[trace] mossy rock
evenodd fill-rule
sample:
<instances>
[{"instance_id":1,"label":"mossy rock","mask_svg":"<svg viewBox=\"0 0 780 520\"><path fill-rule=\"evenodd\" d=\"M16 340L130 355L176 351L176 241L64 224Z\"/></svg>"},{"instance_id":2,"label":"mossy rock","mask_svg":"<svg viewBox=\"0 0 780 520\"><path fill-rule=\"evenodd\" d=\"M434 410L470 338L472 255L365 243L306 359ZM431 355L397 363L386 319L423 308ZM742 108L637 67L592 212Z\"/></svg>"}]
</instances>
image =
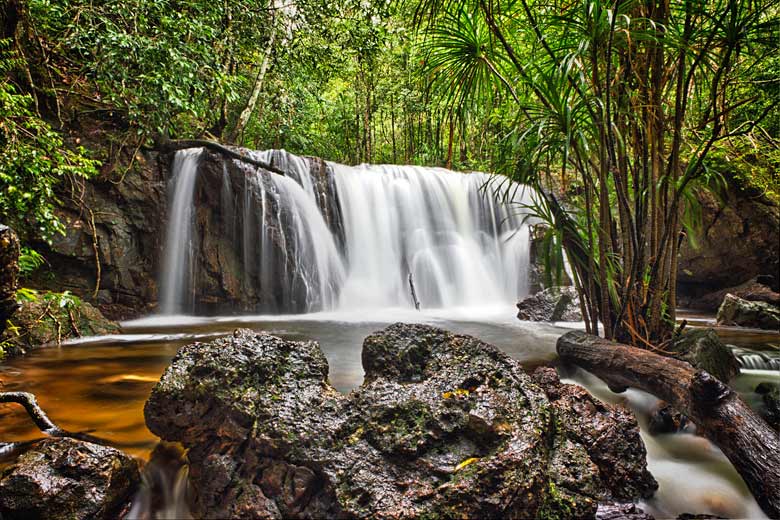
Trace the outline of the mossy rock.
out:
<instances>
[{"instance_id":1,"label":"mossy rock","mask_svg":"<svg viewBox=\"0 0 780 520\"><path fill-rule=\"evenodd\" d=\"M10 320L0 339L0 344L6 356L16 356L43 345L54 344L77 337L119 333L120 328L117 323L105 318L97 308L88 303L74 299L63 300L63 305L56 293L40 293L35 301L20 302L19 307Z\"/></svg>"},{"instance_id":2,"label":"mossy rock","mask_svg":"<svg viewBox=\"0 0 780 520\"><path fill-rule=\"evenodd\" d=\"M696 368L706 371L723 382L727 383L739 373L739 363L733 353L720 339L716 332L712 329L691 329L674 340L669 348L673 356L689 363Z\"/></svg>"},{"instance_id":3,"label":"mossy rock","mask_svg":"<svg viewBox=\"0 0 780 520\"><path fill-rule=\"evenodd\" d=\"M243 330L210 343L197 343L181 349L152 392L144 410L148 428L163 439L182 443L187 450L196 516L214 517L463 518L575 518L593 516L600 500L618 496L633 499L651 495L657 485L648 472L638 428L630 412L597 402L583 390L553 402L511 357L480 340L424 325L395 324L365 339L362 357L366 376L362 386L345 396L328 385L328 363L316 342L289 342L270 335ZM577 416L577 410L594 410L587 415Z\"/></svg>"}]
</instances>

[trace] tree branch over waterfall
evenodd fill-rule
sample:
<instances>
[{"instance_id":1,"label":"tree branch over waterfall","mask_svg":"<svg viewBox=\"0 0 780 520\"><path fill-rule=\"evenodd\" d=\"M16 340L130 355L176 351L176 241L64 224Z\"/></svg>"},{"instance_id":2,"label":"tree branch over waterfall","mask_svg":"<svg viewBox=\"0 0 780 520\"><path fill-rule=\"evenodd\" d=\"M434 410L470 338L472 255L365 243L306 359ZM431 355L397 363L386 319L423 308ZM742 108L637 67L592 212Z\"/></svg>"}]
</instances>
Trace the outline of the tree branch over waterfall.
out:
<instances>
[{"instance_id":1,"label":"tree branch over waterfall","mask_svg":"<svg viewBox=\"0 0 780 520\"><path fill-rule=\"evenodd\" d=\"M265 162L257 160L242 154L235 150L214 141L198 139L188 139L186 140L165 140L156 145L157 150L168 152L172 152L189 148L205 148L209 150L226 156L233 159L241 161L277 174L285 176L285 172Z\"/></svg>"}]
</instances>

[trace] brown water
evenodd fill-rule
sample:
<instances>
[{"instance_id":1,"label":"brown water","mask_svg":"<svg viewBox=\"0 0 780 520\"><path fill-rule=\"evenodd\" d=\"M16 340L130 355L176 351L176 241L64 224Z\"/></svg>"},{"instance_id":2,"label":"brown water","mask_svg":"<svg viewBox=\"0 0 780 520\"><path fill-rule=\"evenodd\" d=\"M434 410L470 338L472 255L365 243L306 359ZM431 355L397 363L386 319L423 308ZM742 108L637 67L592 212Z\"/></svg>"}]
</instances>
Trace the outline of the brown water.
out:
<instances>
[{"instance_id":1,"label":"brown water","mask_svg":"<svg viewBox=\"0 0 780 520\"><path fill-rule=\"evenodd\" d=\"M395 321L421 321L462 333L471 334L498 346L523 363L532 366L555 358L555 340L568 329L551 325L516 321L511 309L456 309L445 313L390 310L375 315L323 314L296 316L225 317L209 318L176 317L154 318L125 323L122 335L84 339L61 347L40 348L25 357L11 360L0 366L0 377L5 391L27 391L35 393L41 406L57 424L70 431L85 432L106 439L116 447L146 460L159 440L145 428L143 406L152 388L181 345L228 334L238 327L262 330L292 340L312 339L319 342L329 361L331 385L343 392L359 386L363 377L360 356L362 341L369 334ZM687 433L654 437L643 434L648 450L649 467L661 484L656 497L644 506L662 517L687 512L706 512L726 516L761 517L761 512L731 465L719 451L706 440ZM41 434L19 406L0 404L0 442L16 442L40 438ZM600 398L614 402L623 401L633 408L644 428L648 411L656 401L652 396L633 391L619 396L610 393L600 381L586 374L580 374L574 379ZM769 348L780 341L779 334L724 330L728 342L744 347ZM737 386L750 401L752 389L759 380L780 380L780 373L752 373L741 377Z\"/></svg>"}]
</instances>

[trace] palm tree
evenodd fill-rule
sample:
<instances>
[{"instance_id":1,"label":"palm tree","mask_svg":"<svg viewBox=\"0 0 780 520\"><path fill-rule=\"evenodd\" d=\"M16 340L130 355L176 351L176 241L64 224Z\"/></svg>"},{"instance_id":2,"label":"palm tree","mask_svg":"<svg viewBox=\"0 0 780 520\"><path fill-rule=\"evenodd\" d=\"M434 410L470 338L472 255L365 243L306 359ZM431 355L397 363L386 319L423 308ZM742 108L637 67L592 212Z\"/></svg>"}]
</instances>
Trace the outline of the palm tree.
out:
<instances>
[{"instance_id":1,"label":"palm tree","mask_svg":"<svg viewBox=\"0 0 780 520\"><path fill-rule=\"evenodd\" d=\"M418 0L416 20L424 35L428 78L449 94L448 100L458 114L491 95L503 94L512 103L518 119L505 144L512 148L511 178L534 186L540 194L539 215L549 219L573 267L575 284L580 294L588 331L598 334L600 323L605 337L653 348L670 338L675 320L677 256L685 212L695 185L707 184L712 173L705 166L706 155L717 141L752 131L759 119L732 128L727 115L744 100L732 99L738 74L776 48L777 8L767 1L702 0L582 0L535 2L531 0ZM555 196L555 185L580 207L576 210L564 211Z\"/></svg>"}]
</instances>

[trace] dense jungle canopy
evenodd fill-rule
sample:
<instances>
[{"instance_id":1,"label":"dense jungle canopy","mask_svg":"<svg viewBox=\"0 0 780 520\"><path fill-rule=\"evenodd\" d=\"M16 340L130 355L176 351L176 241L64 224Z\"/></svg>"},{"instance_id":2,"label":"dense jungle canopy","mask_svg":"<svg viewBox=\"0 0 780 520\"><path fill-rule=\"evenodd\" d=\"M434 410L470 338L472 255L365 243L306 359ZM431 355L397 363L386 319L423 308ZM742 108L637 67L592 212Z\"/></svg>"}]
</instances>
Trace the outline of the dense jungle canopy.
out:
<instances>
[{"instance_id":1,"label":"dense jungle canopy","mask_svg":"<svg viewBox=\"0 0 780 520\"><path fill-rule=\"evenodd\" d=\"M20 231L23 240L47 240L62 227L52 210L57 197L97 174L119 183L137 151L177 139L204 138L257 149L280 148L348 163L406 163L498 172L537 188L542 196L535 211L551 223L550 256L567 251L584 304L587 329L638 344L665 340L674 321L676 260L684 229L697 226L696 189L721 190L728 184L778 198L780 70L777 4L767 1L613 1L542 2L507 0L390 2L305 0L296 2L94 1L5 0L2 15L0 113L0 217Z\"/></svg>"}]
</instances>

